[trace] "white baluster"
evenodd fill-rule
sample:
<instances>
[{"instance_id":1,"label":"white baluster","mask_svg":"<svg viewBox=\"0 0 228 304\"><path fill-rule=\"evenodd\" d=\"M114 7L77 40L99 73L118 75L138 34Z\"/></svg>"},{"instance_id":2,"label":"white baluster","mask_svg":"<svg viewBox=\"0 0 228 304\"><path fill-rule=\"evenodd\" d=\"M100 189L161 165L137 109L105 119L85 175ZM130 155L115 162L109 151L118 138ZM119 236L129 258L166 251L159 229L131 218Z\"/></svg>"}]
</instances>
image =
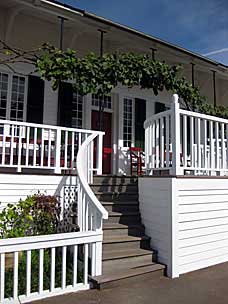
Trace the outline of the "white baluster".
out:
<instances>
[{"instance_id":1,"label":"white baluster","mask_svg":"<svg viewBox=\"0 0 228 304\"><path fill-rule=\"evenodd\" d=\"M221 164L221 168L224 169L225 169L225 143L224 128L224 123L221 123L221 159L222 157ZM224 171L222 174L224 175Z\"/></svg>"},{"instance_id":2,"label":"white baluster","mask_svg":"<svg viewBox=\"0 0 228 304\"><path fill-rule=\"evenodd\" d=\"M54 292L55 286L55 257L56 251L55 247L53 248L51 248L51 275L50 282L51 280L50 287L51 292Z\"/></svg>"},{"instance_id":3,"label":"white baluster","mask_svg":"<svg viewBox=\"0 0 228 304\"><path fill-rule=\"evenodd\" d=\"M49 129L48 132L48 166L50 169L51 165L51 129Z\"/></svg>"},{"instance_id":4,"label":"white baluster","mask_svg":"<svg viewBox=\"0 0 228 304\"><path fill-rule=\"evenodd\" d=\"M20 172L21 172L21 164L22 148L22 133L23 131L22 126L19 126L19 135L18 150L18 166L17 171Z\"/></svg>"},{"instance_id":5,"label":"white baluster","mask_svg":"<svg viewBox=\"0 0 228 304\"><path fill-rule=\"evenodd\" d=\"M12 132L11 137L11 141L10 146L11 144L10 149L10 165L13 165L14 149L14 125L12 125L11 128Z\"/></svg>"},{"instance_id":6,"label":"white baluster","mask_svg":"<svg viewBox=\"0 0 228 304\"><path fill-rule=\"evenodd\" d=\"M160 118L160 167L162 167L163 169L164 165L164 118L162 118L164 117Z\"/></svg>"},{"instance_id":7,"label":"white baluster","mask_svg":"<svg viewBox=\"0 0 228 304\"><path fill-rule=\"evenodd\" d=\"M44 135L45 129L42 128L41 131L41 145L40 149L41 149L40 153L41 153L40 157L41 157L40 165L43 166L44 166L44 152L45 154L44 147L45 149L44 140Z\"/></svg>"},{"instance_id":8,"label":"white baluster","mask_svg":"<svg viewBox=\"0 0 228 304\"><path fill-rule=\"evenodd\" d=\"M57 174L61 173L60 161L61 155L61 130L59 127L56 131L56 135L55 148L55 173Z\"/></svg>"},{"instance_id":9,"label":"white baluster","mask_svg":"<svg viewBox=\"0 0 228 304\"><path fill-rule=\"evenodd\" d=\"M185 114L183 117L183 166L186 167L187 165L187 117Z\"/></svg>"},{"instance_id":10,"label":"white baluster","mask_svg":"<svg viewBox=\"0 0 228 304\"><path fill-rule=\"evenodd\" d=\"M159 158L159 119L157 119L156 122L155 127L156 125L156 144L155 151L156 155L155 160L155 167L158 168L159 168L160 159Z\"/></svg>"},{"instance_id":11,"label":"white baluster","mask_svg":"<svg viewBox=\"0 0 228 304\"><path fill-rule=\"evenodd\" d=\"M198 169L202 168L201 167L201 143L200 138L201 140L201 131L200 118L197 118L196 130L197 136L197 161Z\"/></svg>"},{"instance_id":12,"label":"white baluster","mask_svg":"<svg viewBox=\"0 0 228 304\"><path fill-rule=\"evenodd\" d=\"M194 137L194 119L191 115L190 120L190 154L191 166L194 167L195 167L194 151L194 140L195 142Z\"/></svg>"},{"instance_id":13,"label":"white baluster","mask_svg":"<svg viewBox=\"0 0 228 304\"><path fill-rule=\"evenodd\" d=\"M65 289L66 285L66 258L67 248L68 247L64 246L62 248L62 289Z\"/></svg>"},{"instance_id":14,"label":"white baluster","mask_svg":"<svg viewBox=\"0 0 228 304\"><path fill-rule=\"evenodd\" d=\"M25 164L28 168L29 164L29 153L30 137L30 128L31 127L27 126L26 139L26 157Z\"/></svg>"},{"instance_id":15,"label":"white baluster","mask_svg":"<svg viewBox=\"0 0 228 304\"><path fill-rule=\"evenodd\" d=\"M39 252L39 293L41 294L43 291L43 270L44 254L44 249L40 249Z\"/></svg>"},{"instance_id":16,"label":"white baluster","mask_svg":"<svg viewBox=\"0 0 228 304\"><path fill-rule=\"evenodd\" d=\"M73 249L73 287L76 287L77 283L77 272L78 256L78 247L76 244Z\"/></svg>"},{"instance_id":17,"label":"white baluster","mask_svg":"<svg viewBox=\"0 0 228 304\"><path fill-rule=\"evenodd\" d=\"M99 134L97 140L97 175L102 175L102 163L103 147L103 134Z\"/></svg>"},{"instance_id":18,"label":"white baluster","mask_svg":"<svg viewBox=\"0 0 228 304\"><path fill-rule=\"evenodd\" d=\"M169 115L167 115L166 118L165 122L166 120L166 165L167 169L169 167L170 159L170 153L169 148L170 150L169 146L170 140L169 142L170 137L169 122Z\"/></svg>"},{"instance_id":19,"label":"white baluster","mask_svg":"<svg viewBox=\"0 0 228 304\"><path fill-rule=\"evenodd\" d=\"M152 165L152 169L155 168L155 164L156 148L156 135L155 128L156 124L155 123L155 119L152 123L152 162L151 160Z\"/></svg>"},{"instance_id":20,"label":"white baluster","mask_svg":"<svg viewBox=\"0 0 228 304\"><path fill-rule=\"evenodd\" d=\"M203 138L204 136L203 144L203 148L204 154L203 152L204 164L204 168L206 169L208 166L208 162L207 147L207 121L206 118L203 122Z\"/></svg>"},{"instance_id":21,"label":"white baluster","mask_svg":"<svg viewBox=\"0 0 228 304\"><path fill-rule=\"evenodd\" d=\"M1 253L0 256L0 303L2 303L4 299L5 287L5 253Z\"/></svg>"},{"instance_id":22,"label":"white baluster","mask_svg":"<svg viewBox=\"0 0 228 304\"><path fill-rule=\"evenodd\" d=\"M84 284L87 285L88 283L88 244L85 244L84 247Z\"/></svg>"},{"instance_id":23,"label":"white baluster","mask_svg":"<svg viewBox=\"0 0 228 304\"><path fill-rule=\"evenodd\" d=\"M8 126L4 125L3 131L3 135L2 150L2 165L6 164L5 163L5 156L6 142L6 131Z\"/></svg>"},{"instance_id":24,"label":"white baluster","mask_svg":"<svg viewBox=\"0 0 228 304\"><path fill-rule=\"evenodd\" d=\"M215 139L216 153L215 151L216 155L216 168L219 169L219 126L217 121L215 124Z\"/></svg>"},{"instance_id":25,"label":"white baluster","mask_svg":"<svg viewBox=\"0 0 228 304\"><path fill-rule=\"evenodd\" d=\"M36 166L36 156L37 142L37 128L34 128L34 136L33 151L33 166Z\"/></svg>"},{"instance_id":26,"label":"white baluster","mask_svg":"<svg viewBox=\"0 0 228 304\"><path fill-rule=\"evenodd\" d=\"M13 296L14 300L16 300L18 296L18 252L14 252L14 272L13 287Z\"/></svg>"},{"instance_id":27,"label":"white baluster","mask_svg":"<svg viewBox=\"0 0 228 304\"><path fill-rule=\"evenodd\" d=\"M210 121L209 125L210 139L210 166L213 171L214 168L214 152L215 154L214 147L213 132L213 121Z\"/></svg>"},{"instance_id":28,"label":"white baluster","mask_svg":"<svg viewBox=\"0 0 228 304\"><path fill-rule=\"evenodd\" d=\"M75 146L75 132L72 132L72 136L71 151L71 167L72 171L74 169L75 159L74 151L75 149L74 144Z\"/></svg>"},{"instance_id":29,"label":"white baluster","mask_svg":"<svg viewBox=\"0 0 228 304\"><path fill-rule=\"evenodd\" d=\"M65 141L64 156L64 167L67 168L68 167L67 164L67 158L68 154L67 156L68 152L68 131L65 131Z\"/></svg>"},{"instance_id":30,"label":"white baluster","mask_svg":"<svg viewBox=\"0 0 228 304\"><path fill-rule=\"evenodd\" d=\"M228 169L228 124L226 124L226 138L225 136L226 142L226 169Z\"/></svg>"},{"instance_id":31,"label":"white baluster","mask_svg":"<svg viewBox=\"0 0 228 304\"><path fill-rule=\"evenodd\" d=\"M26 296L29 297L31 292L31 250L29 250L27 251L26 264Z\"/></svg>"}]
</instances>

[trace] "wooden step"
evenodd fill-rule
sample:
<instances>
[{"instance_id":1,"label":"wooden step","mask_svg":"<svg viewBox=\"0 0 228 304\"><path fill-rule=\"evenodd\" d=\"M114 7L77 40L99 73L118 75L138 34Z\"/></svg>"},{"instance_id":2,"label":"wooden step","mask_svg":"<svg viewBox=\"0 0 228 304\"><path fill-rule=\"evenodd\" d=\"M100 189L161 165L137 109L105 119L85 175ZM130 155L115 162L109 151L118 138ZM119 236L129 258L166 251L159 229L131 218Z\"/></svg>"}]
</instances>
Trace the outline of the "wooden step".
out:
<instances>
[{"instance_id":1,"label":"wooden step","mask_svg":"<svg viewBox=\"0 0 228 304\"><path fill-rule=\"evenodd\" d=\"M145 227L140 223L136 224L134 223L126 224L112 223L106 222L108 223L104 223L103 228L104 236L141 236L145 234Z\"/></svg>"},{"instance_id":2,"label":"wooden step","mask_svg":"<svg viewBox=\"0 0 228 304\"><path fill-rule=\"evenodd\" d=\"M119 271L132 268L136 268L153 265L154 263L152 260L152 255L150 254L151 255L142 256L130 257L122 259L116 260L103 261L102 266L102 274L104 275L109 273L113 273Z\"/></svg>"},{"instance_id":3,"label":"wooden step","mask_svg":"<svg viewBox=\"0 0 228 304\"><path fill-rule=\"evenodd\" d=\"M154 263L148 266L144 266L136 268L134 268L119 270L115 272L91 278L92 285L96 288L101 289L119 286L124 284L125 283L134 282L137 280L145 280L155 278L157 278L164 275L165 266L163 265Z\"/></svg>"},{"instance_id":4,"label":"wooden step","mask_svg":"<svg viewBox=\"0 0 228 304\"><path fill-rule=\"evenodd\" d=\"M109 260L115 261L115 260L119 261L120 259L124 260L129 258L132 257L150 256L152 259L152 257L155 253L156 256L156 251L154 251L149 249L135 248L137 249L132 249L114 250L110 251L106 250L103 254L102 260L105 261L111 261Z\"/></svg>"},{"instance_id":5,"label":"wooden step","mask_svg":"<svg viewBox=\"0 0 228 304\"><path fill-rule=\"evenodd\" d=\"M123 202L130 201L138 201L138 193L136 192L116 192L94 192L94 193L100 202L105 202L105 201L110 202L125 201Z\"/></svg>"},{"instance_id":6,"label":"wooden step","mask_svg":"<svg viewBox=\"0 0 228 304\"><path fill-rule=\"evenodd\" d=\"M150 249L150 237L145 235L145 228L141 221L138 198L138 178L126 176L95 176L94 183L91 187L98 199L109 213L109 218L103 222L103 228L104 236L102 249L103 253L102 258L102 276L91 278L92 285L97 288L107 288L121 285L126 282L134 282L138 280L143 280L150 279L164 275L165 266L156 263L157 252Z\"/></svg>"},{"instance_id":7,"label":"wooden step","mask_svg":"<svg viewBox=\"0 0 228 304\"><path fill-rule=\"evenodd\" d=\"M93 184L112 185L122 185L137 184L138 182L138 177L126 176L119 176L107 175L104 175L100 176L94 176L93 180Z\"/></svg>"},{"instance_id":8,"label":"wooden step","mask_svg":"<svg viewBox=\"0 0 228 304\"><path fill-rule=\"evenodd\" d=\"M138 193L138 185L136 184L116 184L118 185L112 184L94 184L90 186L94 192L116 192L120 193L127 192L131 192Z\"/></svg>"},{"instance_id":9,"label":"wooden step","mask_svg":"<svg viewBox=\"0 0 228 304\"><path fill-rule=\"evenodd\" d=\"M107 221L110 223L131 224L139 224L141 221L140 213L136 211L137 212L130 212L124 211L126 212L109 212L109 217ZM105 220L104 223L106 222Z\"/></svg>"},{"instance_id":10,"label":"wooden step","mask_svg":"<svg viewBox=\"0 0 228 304\"><path fill-rule=\"evenodd\" d=\"M149 237L144 235L144 236L137 237L133 236L119 236L105 237L104 235L103 246L103 252L114 250L114 251L126 249L137 249L139 248L150 249L150 239Z\"/></svg>"},{"instance_id":11,"label":"wooden step","mask_svg":"<svg viewBox=\"0 0 228 304\"><path fill-rule=\"evenodd\" d=\"M139 205L137 201L133 202L102 202L102 204L108 212L123 212L127 211L132 212L139 212Z\"/></svg>"}]
</instances>

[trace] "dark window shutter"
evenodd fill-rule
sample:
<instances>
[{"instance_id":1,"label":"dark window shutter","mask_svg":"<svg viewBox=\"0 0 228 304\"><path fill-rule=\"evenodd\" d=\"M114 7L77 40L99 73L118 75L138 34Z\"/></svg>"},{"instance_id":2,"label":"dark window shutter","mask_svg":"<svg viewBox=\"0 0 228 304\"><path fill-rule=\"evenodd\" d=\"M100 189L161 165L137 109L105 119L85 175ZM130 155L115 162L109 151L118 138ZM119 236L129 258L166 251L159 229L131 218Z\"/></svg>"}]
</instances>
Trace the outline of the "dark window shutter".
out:
<instances>
[{"instance_id":1,"label":"dark window shutter","mask_svg":"<svg viewBox=\"0 0 228 304\"><path fill-rule=\"evenodd\" d=\"M144 141L145 135L144 126L144 122L146 119L146 100L136 98L135 101L135 147L138 147L144 149Z\"/></svg>"},{"instance_id":2,"label":"dark window shutter","mask_svg":"<svg viewBox=\"0 0 228 304\"><path fill-rule=\"evenodd\" d=\"M69 127L73 126L72 125L72 107L73 91L72 86L70 83L66 83L64 82L60 84L59 91L59 117L58 122L60 126Z\"/></svg>"},{"instance_id":3,"label":"dark window shutter","mask_svg":"<svg viewBox=\"0 0 228 304\"><path fill-rule=\"evenodd\" d=\"M156 102L155 103L155 114L157 114L161 112L166 111L166 105L164 103Z\"/></svg>"},{"instance_id":4,"label":"dark window shutter","mask_svg":"<svg viewBox=\"0 0 228 304\"><path fill-rule=\"evenodd\" d=\"M28 86L27 107L27 122L35 123L39 123L42 124L43 122L43 117L44 97L44 81L38 77L36 76L29 76L28 79Z\"/></svg>"}]
</instances>

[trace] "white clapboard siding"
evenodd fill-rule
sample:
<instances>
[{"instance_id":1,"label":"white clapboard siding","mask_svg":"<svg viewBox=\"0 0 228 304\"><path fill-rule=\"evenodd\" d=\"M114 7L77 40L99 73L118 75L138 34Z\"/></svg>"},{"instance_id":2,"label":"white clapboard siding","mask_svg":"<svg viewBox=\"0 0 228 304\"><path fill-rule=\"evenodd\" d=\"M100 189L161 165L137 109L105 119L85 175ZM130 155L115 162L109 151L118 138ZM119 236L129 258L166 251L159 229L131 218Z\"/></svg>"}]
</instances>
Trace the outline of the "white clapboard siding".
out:
<instances>
[{"instance_id":1,"label":"white clapboard siding","mask_svg":"<svg viewBox=\"0 0 228 304\"><path fill-rule=\"evenodd\" d=\"M170 258L171 252L170 242L171 234L170 236L171 231L170 227L171 223L171 213L170 187L171 179L151 178L144 177L146 178L139 178L139 193L140 209L142 221L145 226L146 234L151 237L151 247L158 251L158 261L165 264L168 268L168 272L172 273L170 268L171 264Z\"/></svg>"},{"instance_id":2,"label":"white clapboard siding","mask_svg":"<svg viewBox=\"0 0 228 304\"><path fill-rule=\"evenodd\" d=\"M205 178L183 179L177 179L178 191L178 201L179 205L178 212L178 235L179 239L178 244L178 252L179 274L183 273L228 261L228 184L227 179L220 179L215 177L209 179Z\"/></svg>"},{"instance_id":3,"label":"white clapboard siding","mask_svg":"<svg viewBox=\"0 0 228 304\"><path fill-rule=\"evenodd\" d=\"M76 176L71 176L49 175L37 175L15 174L0 174L0 203L1 201L0 210L8 203L16 203L21 199L25 199L29 195L31 195L39 192L49 195L63 196L62 193L64 186L77 186L76 180Z\"/></svg>"},{"instance_id":4,"label":"white clapboard siding","mask_svg":"<svg viewBox=\"0 0 228 304\"><path fill-rule=\"evenodd\" d=\"M222 224L224 225L205 227L192 230L180 230L179 233L179 237L181 240L193 238L193 239L199 236L207 236L207 235L211 236L214 234L223 233L228 232L228 224Z\"/></svg>"},{"instance_id":5,"label":"white clapboard siding","mask_svg":"<svg viewBox=\"0 0 228 304\"><path fill-rule=\"evenodd\" d=\"M190 204L180 205L179 207L179 211L182 215L183 213L198 212L196 213L201 212L211 211L222 210L228 210L228 201L224 202L215 202L200 204L202 203L194 204ZM194 212L193 210L194 207Z\"/></svg>"},{"instance_id":6,"label":"white clapboard siding","mask_svg":"<svg viewBox=\"0 0 228 304\"><path fill-rule=\"evenodd\" d=\"M139 193L140 209L143 223L146 229L146 233L151 237L151 247L158 251L158 261L167 265L168 275L172 277L176 277L184 273L228 261L228 180L216 177L212 178L197 177L193 178L151 177L143 177L139 179Z\"/></svg>"}]
</instances>

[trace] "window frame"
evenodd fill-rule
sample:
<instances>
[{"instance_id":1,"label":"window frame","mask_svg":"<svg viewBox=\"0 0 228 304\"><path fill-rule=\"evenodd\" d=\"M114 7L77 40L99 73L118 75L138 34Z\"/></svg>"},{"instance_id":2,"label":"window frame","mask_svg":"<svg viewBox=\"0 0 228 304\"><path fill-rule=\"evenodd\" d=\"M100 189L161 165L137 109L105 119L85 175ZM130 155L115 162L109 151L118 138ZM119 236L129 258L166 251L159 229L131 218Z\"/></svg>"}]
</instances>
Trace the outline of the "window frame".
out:
<instances>
[{"instance_id":1,"label":"window frame","mask_svg":"<svg viewBox=\"0 0 228 304\"><path fill-rule=\"evenodd\" d=\"M23 116L22 120L16 120L18 121L26 122L27 112L27 100L28 82L28 77L23 75L18 75L20 74L10 72L3 69L0 69L0 73L3 74L7 74L8 76L7 94L6 111L6 117L2 120L6 120L11 121L10 117L11 113L12 98L12 94L13 90L12 91L13 82L13 78L14 76L18 77L22 77L25 79L24 90L23 112ZM14 121L16 121L15 120L11 120Z\"/></svg>"},{"instance_id":2,"label":"window frame","mask_svg":"<svg viewBox=\"0 0 228 304\"><path fill-rule=\"evenodd\" d=\"M72 94L72 112L71 123L71 127L74 128L83 129L84 127L84 116L85 104L85 100L84 96L78 93L73 91ZM78 100L79 95L82 101L81 106L82 104L82 108L81 113L82 114L81 121L81 127L76 126L78 127L73 126L73 112L79 113L78 109L78 105L77 103L77 108L76 112L73 108L74 93L75 94L78 96L76 97ZM76 119L78 119L77 117Z\"/></svg>"},{"instance_id":3,"label":"window frame","mask_svg":"<svg viewBox=\"0 0 228 304\"><path fill-rule=\"evenodd\" d=\"M134 147L135 143L135 132L134 128L135 114L135 109L134 111L135 103L135 97L128 96L124 96L123 99L123 104L122 102L123 110L123 114L122 118L123 120L122 125L123 143L123 147L126 148ZM125 109L124 111L125 105L125 99L130 100L131 100L132 104L131 103L132 111L131 128L131 142L130 146L126 145L125 144L126 140L124 138L124 130L125 124L124 126L125 117L124 119Z\"/></svg>"},{"instance_id":4,"label":"window frame","mask_svg":"<svg viewBox=\"0 0 228 304\"><path fill-rule=\"evenodd\" d=\"M113 113L113 98L112 93L111 95L107 95L111 98L111 108L104 107L103 111L106 112ZM99 105L94 105L93 102L93 95L97 95L95 94L91 94L91 109L94 110L99 110Z\"/></svg>"}]
</instances>

